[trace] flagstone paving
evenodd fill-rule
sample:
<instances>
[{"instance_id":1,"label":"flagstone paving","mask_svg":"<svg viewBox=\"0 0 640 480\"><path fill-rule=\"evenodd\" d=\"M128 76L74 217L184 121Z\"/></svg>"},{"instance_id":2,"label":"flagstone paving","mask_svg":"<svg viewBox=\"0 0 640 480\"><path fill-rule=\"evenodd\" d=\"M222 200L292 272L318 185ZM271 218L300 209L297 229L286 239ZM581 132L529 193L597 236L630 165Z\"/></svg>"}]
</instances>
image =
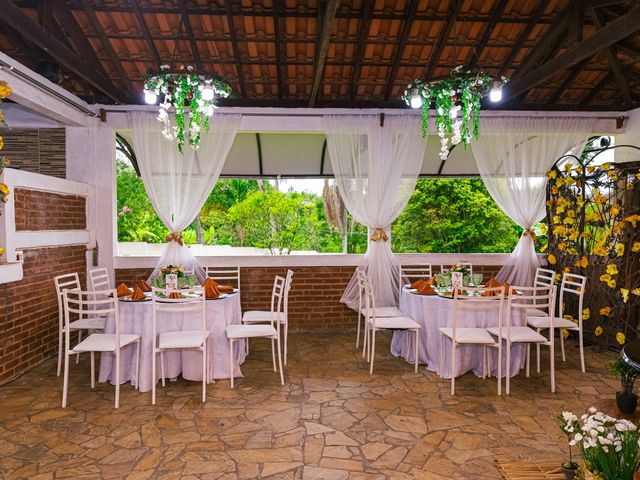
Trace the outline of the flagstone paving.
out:
<instances>
[{"instance_id":1,"label":"flagstone paving","mask_svg":"<svg viewBox=\"0 0 640 480\"><path fill-rule=\"evenodd\" d=\"M291 334L285 386L280 386L277 374L272 371L268 343L255 341L234 391L224 379L209 387L206 404L200 403L200 383L177 380L160 389L156 407L150 404L150 394L137 393L130 385L123 385L120 410L113 409L114 387L103 383L90 390L88 357L72 367L68 408L60 409L61 380L55 374L54 359L0 389L0 475L7 479L155 479L242 479L263 478L286 479L499 479L493 460L562 457L567 451L555 417L565 408L580 413L600 399L613 396L618 383L603 368L613 355L587 349L587 374L580 373L574 344L569 343L567 363L557 362L557 394L549 393L548 373L513 379L511 396L496 396L496 379L483 380L468 374L456 381L457 396L449 395L449 382L422 368L416 376L411 365L389 355L389 337L380 334L376 369L372 376L354 346L353 333Z\"/></svg>"}]
</instances>

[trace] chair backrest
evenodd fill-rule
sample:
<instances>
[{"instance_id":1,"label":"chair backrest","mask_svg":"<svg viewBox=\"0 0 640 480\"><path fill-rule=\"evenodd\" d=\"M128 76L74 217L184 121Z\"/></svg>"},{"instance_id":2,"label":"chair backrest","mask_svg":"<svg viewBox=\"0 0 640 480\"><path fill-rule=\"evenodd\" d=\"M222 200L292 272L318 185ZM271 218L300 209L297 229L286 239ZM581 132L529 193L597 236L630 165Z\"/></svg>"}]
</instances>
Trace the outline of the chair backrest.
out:
<instances>
[{"instance_id":1,"label":"chair backrest","mask_svg":"<svg viewBox=\"0 0 640 480\"><path fill-rule=\"evenodd\" d=\"M104 290L112 288L110 282L107 268L101 267L89 271L89 283L88 288L91 290Z\"/></svg>"},{"instance_id":2,"label":"chair backrest","mask_svg":"<svg viewBox=\"0 0 640 480\"><path fill-rule=\"evenodd\" d=\"M507 337L510 338L510 332L513 320L511 318L517 308L525 309L525 315L527 309L538 309L546 313L545 316L549 318L551 329L553 329L553 315L555 304L557 290L555 284L550 286L518 287L511 287L508 296L508 310Z\"/></svg>"},{"instance_id":3,"label":"chair backrest","mask_svg":"<svg viewBox=\"0 0 640 480\"><path fill-rule=\"evenodd\" d=\"M279 333L280 329L280 323L283 319L283 301L286 289L287 279L281 276L277 275L275 277L272 291L271 304L270 310L272 314L270 317L270 322L272 326L276 326Z\"/></svg>"},{"instance_id":4,"label":"chair backrest","mask_svg":"<svg viewBox=\"0 0 640 480\"><path fill-rule=\"evenodd\" d=\"M506 295L503 287L465 287L464 293L456 290L454 294L454 311L451 324L453 341L456 337L458 320L461 315L468 315L483 309L489 309L497 311L498 328L501 333L504 317L504 310L506 302Z\"/></svg>"},{"instance_id":5,"label":"chair backrest","mask_svg":"<svg viewBox=\"0 0 640 480\"><path fill-rule=\"evenodd\" d=\"M63 292L65 289L70 290L79 290L81 289L79 277L77 272L64 274L54 277L54 284L58 306L59 318L59 328L62 330L64 326L64 311Z\"/></svg>"},{"instance_id":6,"label":"chair backrest","mask_svg":"<svg viewBox=\"0 0 640 480\"><path fill-rule=\"evenodd\" d=\"M427 263L428 264L411 265L407 265L399 264L399 282L400 280L399 292L401 293L405 282L410 284L420 279L428 279L432 277L432 265Z\"/></svg>"},{"instance_id":7,"label":"chair backrest","mask_svg":"<svg viewBox=\"0 0 640 480\"><path fill-rule=\"evenodd\" d=\"M555 271L538 267L536 270L534 281L534 286L549 286L554 284L555 275Z\"/></svg>"},{"instance_id":8,"label":"chair backrest","mask_svg":"<svg viewBox=\"0 0 640 480\"><path fill-rule=\"evenodd\" d=\"M115 289L102 290L98 291L83 291L78 288L76 289L62 289L62 298L64 314L63 317L63 326L65 337L65 348L67 352L70 348L70 323L75 320L90 318L97 316L106 316L110 314L114 315L116 340L116 348L119 348L119 333L120 335L118 300L117 294Z\"/></svg>"},{"instance_id":9,"label":"chair backrest","mask_svg":"<svg viewBox=\"0 0 640 480\"><path fill-rule=\"evenodd\" d=\"M203 287L195 287L181 290L163 289L152 287L152 333L154 341L154 349L157 341L157 329L158 313L166 313L185 314L190 317L200 317L202 331L204 336L206 329L206 313L205 302L206 300ZM171 293L177 293L181 295L181 298L170 298Z\"/></svg>"},{"instance_id":10,"label":"chair backrest","mask_svg":"<svg viewBox=\"0 0 640 480\"><path fill-rule=\"evenodd\" d=\"M559 308L559 318L563 318L566 300L565 295L569 296L574 295L578 297L578 325L582 326L583 316L583 302L586 286L586 277L581 275L569 273L564 273L562 278L560 291Z\"/></svg>"},{"instance_id":11,"label":"chair backrest","mask_svg":"<svg viewBox=\"0 0 640 480\"><path fill-rule=\"evenodd\" d=\"M371 279L363 269L358 269L356 272L358 276L359 287L361 288L365 311L365 319L371 319L374 326L376 325L375 306L375 293L374 295Z\"/></svg>"},{"instance_id":12,"label":"chair backrest","mask_svg":"<svg viewBox=\"0 0 640 480\"><path fill-rule=\"evenodd\" d=\"M467 268L469 272L469 276L473 274L473 268L471 263L469 262L458 262L454 265L457 265L462 266ZM440 269L441 273L445 273L448 272L451 266L440 265Z\"/></svg>"},{"instance_id":13,"label":"chair backrest","mask_svg":"<svg viewBox=\"0 0 640 480\"><path fill-rule=\"evenodd\" d=\"M285 323L289 322L288 321L288 306L289 294L292 284L293 271L288 268L287 273L285 280L284 293L283 304L283 318Z\"/></svg>"},{"instance_id":14,"label":"chair backrest","mask_svg":"<svg viewBox=\"0 0 640 480\"><path fill-rule=\"evenodd\" d=\"M207 278L210 278L221 284L233 286L239 290L240 288L240 267L238 266L223 267L207 266L205 270Z\"/></svg>"}]
</instances>

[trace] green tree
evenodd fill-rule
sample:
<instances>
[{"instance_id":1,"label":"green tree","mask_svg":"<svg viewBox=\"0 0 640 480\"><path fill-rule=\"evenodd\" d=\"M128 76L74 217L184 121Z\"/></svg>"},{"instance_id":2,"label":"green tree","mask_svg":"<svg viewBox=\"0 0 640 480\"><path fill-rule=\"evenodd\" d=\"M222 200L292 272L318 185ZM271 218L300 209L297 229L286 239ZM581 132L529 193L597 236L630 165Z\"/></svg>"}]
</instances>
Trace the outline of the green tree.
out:
<instances>
[{"instance_id":1,"label":"green tree","mask_svg":"<svg viewBox=\"0 0 640 480\"><path fill-rule=\"evenodd\" d=\"M414 193L405 209L392 226L392 239L394 252L443 253L510 252L518 241L520 230L500 209L490 196L481 179L419 179Z\"/></svg>"}]
</instances>

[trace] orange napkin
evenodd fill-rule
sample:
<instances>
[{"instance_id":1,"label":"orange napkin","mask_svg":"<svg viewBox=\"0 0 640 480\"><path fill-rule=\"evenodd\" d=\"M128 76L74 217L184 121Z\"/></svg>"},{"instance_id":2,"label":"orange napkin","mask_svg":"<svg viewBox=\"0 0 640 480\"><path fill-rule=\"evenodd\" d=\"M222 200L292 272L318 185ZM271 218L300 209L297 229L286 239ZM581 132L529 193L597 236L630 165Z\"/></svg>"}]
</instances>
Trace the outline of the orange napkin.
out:
<instances>
[{"instance_id":1,"label":"orange napkin","mask_svg":"<svg viewBox=\"0 0 640 480\"><path fill-rule=\"evenodd\" d=\"M418 288L417 293L425 295L433 295L437 294L437 293L428 282L423 282L423 284Z\"/></svg>"},{"instance_id":2,"label":"orange napkin","mask_svg":"<svg viewBox=\"0 0 640 480\"><path fill-rule=\"evenodd\" d=\"M483 291L481 295L485 297L495 296L495 292L493 291ZM494 288L492 287L487 287L490 288Z\"/></svg>"},{"instance_id":3,"label":"orange napkin","mask_svg":"<svg viewBox=\"0 0 640 480\"><path fill-rule=\"evenodd\" d=\"M203 287L207 287L207 286L211 285L215 287L218 287L219 285L216 281L210 278L208 278L204 281L203 286Z\"/></svg>"},{"instance_id":4,"label":"orange napkin","mask_svg":"<svg viewBox=\"0 0 640 480\"><path fill-rule=\"evenodd\" d=\"M121 297L131 295L133 292L129 289L125 283L121 283L117 288L116 292L118 297Z\"/></svg>"},{"instance_id":5,"label":"orange napkin","mask_svg":"<svg viewBox=\"0 0 640 480\"><path fill-rule=\"evenodd\" d=\"M146 297L142 289L138 286L136 286L131 299L133 301L138 301L146 299Z\"/></svg>"},{"instance_id":6,"label":"orange napkin","mask_svg":"<svg viewBox=\"0 0 640 480\"><path fill-rule=\"evenodd\" d=\"M434 277L430 277L426 282L427 284L432 286L435 285L435 279Z\"/></svg>"},{"instance_id":7,"label":"orange napkin","mask_svg":"<svg viewBox=\"0 0 640 480\"><path fill-rule=\"evenodd\" d=\"M485 282L485 287L490 288L495 288L501 286L502 286L502 284L493 278L492 278Z\"/></svg>"},{"instance_id":8,"label":"orange napkin","mask_svg":"<svg viewBox=\"0 0 640 480\"><path fill-rule=\"evenodd\" d=\"M219 293L233 293L235 289L234 288L233 286L221 285L217 285L216 287Z\"/></svg>"},{"instance_id":9,"label":"orange napkin","mask_svg":"<svg viewBox=\"0 0 640 480\"><path fill-rule=\"evenodd\" d=\"M135 286L135 288L139 288L141 291L146 292L152 291L152 289L150 285L144 280L140 280Z\"/></svg>"},{"instance_id":10,"label":"orange napkin","mask_svg":"<svg viewBox=\"0 0 640 480\"><path fill-rule=\"evenodd\" d=\"M180 299L182 298L180 293L178 292L172 292L169 296L170 299Z\"/></svg>"},{"instance_id":11,"label":"orange napkin","mask_svg":"<svg viewBox=\"0 0 640 480\"><path fill-rule=\"evenodd\" d=\"M452 293L452 297L455 298L456 294L460 295L464 295L464 291L458 288L455 288Z\"/></svg>"},{"instance_id":12,"label":"orange napkin","mask_svg":"<svg viewBox=\"0 0 640 480\"><path fill-rule=\"evenodd\" d=\"M218 288L214 285L210 283L204 287L205 297L208 299L215 299L219 297L219 292Z\"/></svg>"},{"instance_id":13,"label":"orange napkin","mask_svg":"<svg viewBox=\"0 0 640 480\"><path fill-rule=\"evenodd\" d=\"M417 281L413 282L410 286L411 289L418 289L426 283L423 279L418 279Z\"/></svg>"}]
</instances>

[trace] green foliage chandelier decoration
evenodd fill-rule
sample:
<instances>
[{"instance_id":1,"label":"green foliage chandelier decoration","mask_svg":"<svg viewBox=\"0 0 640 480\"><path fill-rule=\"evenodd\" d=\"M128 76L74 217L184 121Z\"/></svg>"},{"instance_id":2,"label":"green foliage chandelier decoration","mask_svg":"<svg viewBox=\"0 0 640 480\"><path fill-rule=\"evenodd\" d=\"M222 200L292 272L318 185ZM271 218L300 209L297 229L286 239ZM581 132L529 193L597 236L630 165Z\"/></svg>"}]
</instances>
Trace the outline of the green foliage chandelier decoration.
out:
<instances>
[{"instance_id":1,"label":"green foliage chandelier decoration","mask_svg":"<svg viewBox=\"0 0 640 480\"><path fill-rule=\"evenodd\" d=\"M466 147L470 141L472 136L478 139L480 117L481 99L488 94L491 102L499 102L502 98L502 86L509 80L504 76L499 80L495 80L485 72L473 73L468 70L464 71L464 66L456 66L448 78L429 82L417 79L408 84L402 97L409 106L422 109L421 121L422 135L426 138L429 128L429 109L433 103L435 107L435 123L441 142L440 159L445 160L449 155L449 144L454 145L461 143Z\"/></svg>"},{"instance_id":2,"label":"green foliage chandelier decoration","mask_svg":"<svg viewBox=\"0 0 640 480\"><path fill-rule=\"evenodd\" d=\"M171 72L169 65L162 65L159 72L149 71L144 80L145 103L155 104L161 94L163 99L159 106L158 120L163 124L162 135L169 140L176 140L179 152L183 153L185 138L194 151L199 147L202 129L208 132L210 118L213 114L217 98L227 98L231 93L231 87L225 80L214 74L194 72L193 66L181 66L179 72ZM188 126L185 126L186 116L185 109L189 106L188 119ZM169 112L172 106L175 110L173 123Z\"/></svg>"}]
</instances>

